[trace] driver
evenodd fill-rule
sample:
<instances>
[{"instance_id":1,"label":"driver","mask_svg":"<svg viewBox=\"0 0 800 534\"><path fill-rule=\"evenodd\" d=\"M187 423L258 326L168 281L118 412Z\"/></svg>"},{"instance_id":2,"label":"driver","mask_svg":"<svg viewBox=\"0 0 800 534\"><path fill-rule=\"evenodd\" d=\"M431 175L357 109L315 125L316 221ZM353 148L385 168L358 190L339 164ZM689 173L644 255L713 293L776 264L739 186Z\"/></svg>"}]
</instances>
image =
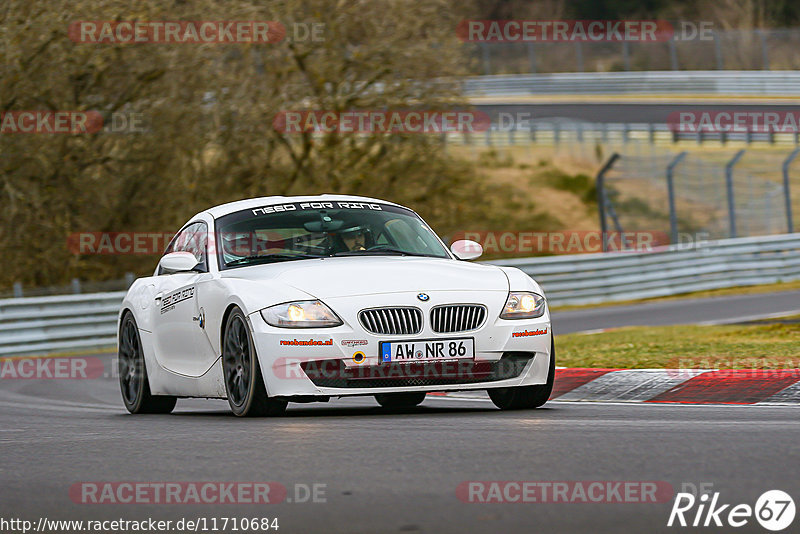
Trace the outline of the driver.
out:
<instances>
[{"instance_id":1,"label":"driver","mask_svg":"<svg viewBox=\"0 0 800 534\"><path fill-rule=\"evenodd\" d=\"M340 235L348 251L364 251L366 248L368 229L359 226L340 232Z\"/></svg>"}]
</instances>

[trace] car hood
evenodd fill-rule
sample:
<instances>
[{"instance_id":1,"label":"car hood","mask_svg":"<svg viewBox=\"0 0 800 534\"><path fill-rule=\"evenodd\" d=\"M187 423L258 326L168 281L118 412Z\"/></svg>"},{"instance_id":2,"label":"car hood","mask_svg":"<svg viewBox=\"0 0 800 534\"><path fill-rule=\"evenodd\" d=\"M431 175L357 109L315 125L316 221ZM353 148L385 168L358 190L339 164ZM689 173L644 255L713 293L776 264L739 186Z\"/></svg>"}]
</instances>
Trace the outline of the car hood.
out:
<instances>
[{"instance_id":1,"label":"car hood","mask_svg":"<svg viewBox=\"0 0 800 534\"><path fill-rule=\"evenodd\" d=\"M495 291L509 291L508 278L501 269L495 266L476 264L447 259L411 257L343 257L308 260L298 260L272 264L243 267L221 272L224 278L240 278L254 281L267 280L286 284L320 299L347 296L415 291L467 291L472 290Z\"/></svg>"}]
</instances>

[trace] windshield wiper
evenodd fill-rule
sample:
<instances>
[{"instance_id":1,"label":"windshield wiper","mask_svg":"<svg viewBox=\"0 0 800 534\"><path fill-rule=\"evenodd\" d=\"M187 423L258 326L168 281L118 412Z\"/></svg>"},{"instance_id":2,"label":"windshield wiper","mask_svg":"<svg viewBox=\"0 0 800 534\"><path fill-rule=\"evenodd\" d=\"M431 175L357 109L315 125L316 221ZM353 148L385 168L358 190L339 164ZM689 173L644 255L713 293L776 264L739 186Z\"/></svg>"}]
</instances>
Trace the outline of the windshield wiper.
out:
<instances>
[{"instance_id":1,"label":"windshield wiper","mask_svg":"<svg viewBox=\"0 0 800 534\"><path fill-rule=\"evenodd\" d=\"M250 262L259 263L267 263L285 261L289 261L299 259L313 259L322 257L318 256L306 254L298 254L276 253L274 254L258 255L254 255L236 259L226 263L226 266L232 266Z\"/></svg>"},{"instance_id":2,"label":"windshield wiper","mask_svg":"<svg viewBox=\"0 0 800 534\"><path fill-rule=\"evenodd\" d=\"M436 257L429 254L417 253L389 247L382 247L380 248L375 248L364 250L354 250L334 253L332 256L347 256L370 255L400 255L407 256L430 257Z\"/></svg>"}]
</instances>

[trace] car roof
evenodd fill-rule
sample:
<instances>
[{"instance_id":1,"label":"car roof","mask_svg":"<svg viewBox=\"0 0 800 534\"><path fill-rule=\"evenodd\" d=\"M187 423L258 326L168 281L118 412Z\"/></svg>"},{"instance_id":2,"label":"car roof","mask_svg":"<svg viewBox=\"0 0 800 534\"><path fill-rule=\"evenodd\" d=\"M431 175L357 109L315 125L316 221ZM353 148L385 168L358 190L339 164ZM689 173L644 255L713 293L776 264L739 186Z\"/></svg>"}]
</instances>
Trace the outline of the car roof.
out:
<instances>
[{"instance_id":1,"label":"car roof","mask_svg":"<svg viewBox=\"0 0 800 534\"><path fill-rule=\"evenodd\" d=\"M395 203L373 198L351 195L329 194L306 196L278 196L260 197L236 201L216 206L200 212L189 220L194 220L202 215L207 214L216 219L225 215L242 210L278 204L305 202L339 201L340 202L366 202L387 204L400 207L405 207Z\"/></svg>"}]
</instances>

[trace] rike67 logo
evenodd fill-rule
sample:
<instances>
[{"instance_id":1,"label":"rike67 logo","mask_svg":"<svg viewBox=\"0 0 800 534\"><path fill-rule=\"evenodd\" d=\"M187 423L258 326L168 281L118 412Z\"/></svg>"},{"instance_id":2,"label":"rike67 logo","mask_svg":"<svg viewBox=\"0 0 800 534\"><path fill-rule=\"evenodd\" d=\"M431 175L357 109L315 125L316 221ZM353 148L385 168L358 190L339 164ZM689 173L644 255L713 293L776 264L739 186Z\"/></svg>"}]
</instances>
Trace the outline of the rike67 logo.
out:
<instances>
[{"instance_id":1,"label":"rike67 logo","mask_svg":"<svg viewBox=\"0 0 800 534\"><path fill-rule=\"evenodd\" d=\"M691 493L677 493L668 521L667 526L694 527L729 527L738 528L752 523L753 519L764 528L770 531L782 531L791 525L795 517L795 503L790 495L780 490L765 491L756 501L754 505L721 503L719 492L705 493L697 497Z\"/></svg>"}]
</instances>

